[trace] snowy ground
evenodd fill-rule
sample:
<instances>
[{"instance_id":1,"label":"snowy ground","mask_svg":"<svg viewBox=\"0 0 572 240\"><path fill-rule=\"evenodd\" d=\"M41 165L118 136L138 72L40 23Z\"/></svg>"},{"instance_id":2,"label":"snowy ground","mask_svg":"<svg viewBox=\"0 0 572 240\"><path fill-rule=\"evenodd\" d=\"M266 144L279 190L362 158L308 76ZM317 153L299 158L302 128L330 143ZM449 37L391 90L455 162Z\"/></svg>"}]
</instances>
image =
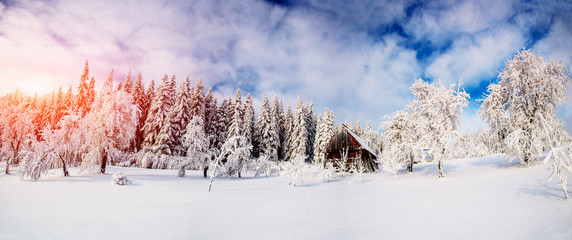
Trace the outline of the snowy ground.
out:
<instances>
[{"instance_id":1,"label":"snowy ground","mask_svg":"<svg viewBox=\"0 0 572 240\"><path fill-rule=\"evenodd\" d=\"M17 175L0 174L0 239L572 239L572 200L562 200L563 192L554 182L548 182L548 165L537 165L528 167L508 166L504 158L490 158L450 160L445 165L446 179L438 179L436 166L431 163L416 165L413 173L400 173L397 181L388 173L366 174L361 184L348 177L327 183L316 183L314 173L305 175L305 183L296 187L287 186L288 179L276 176L266 178L216 179L211 193L207 192L208 180L201 177L199 172L189 172L186 178L175 178L176 171L110 167L105 175L78 176L75 169L71 170L72 177L63 178L57 174L44 176L37 182L21 181ZM111 183L112 173L122 170L134 184L120 187Z\"/></svg>"}]
</instances>

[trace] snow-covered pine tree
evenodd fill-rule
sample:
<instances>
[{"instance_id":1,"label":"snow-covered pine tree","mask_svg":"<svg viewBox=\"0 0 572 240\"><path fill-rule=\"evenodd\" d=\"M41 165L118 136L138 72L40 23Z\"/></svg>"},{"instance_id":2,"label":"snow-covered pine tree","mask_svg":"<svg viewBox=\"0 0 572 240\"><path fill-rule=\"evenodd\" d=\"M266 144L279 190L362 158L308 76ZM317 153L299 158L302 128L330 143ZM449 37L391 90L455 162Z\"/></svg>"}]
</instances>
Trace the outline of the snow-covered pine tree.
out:
<instances>
[{"instance_id":1,"label":"snow-covered pine tree","mask_svg":"<svg viewBox=\"0 0 572 240\"><path fill-rule=\"evenodd\" d=\"M234 115L229 129L227 138L221 149L218 162L224 162L224 169L223 174L230 177L236 174L240 177L243 169L250 163L252 152L252 146L246 137L242 135L242 125L243 127L241 112L241 103L237 101L235 106Z\"/></svg>"},{"instance_id":2,"label":"snow-covered pine tree","mask_svg":"<svg viewBox=\"0 0 572 240\"><path fill-rule=\"evenodd\" d=\"M234 111L236 110L236 106L238 103L241 107L240 108L240 116L242 119L243 115L242 108L242 104L241 91L239 87L236 91L234 100L231 102L232 109L231 107L229 115L231 119L234 115L235 113Z\"/></svg>"},{"instance_id":3,"label":"snow-covered pine tree","mask_svg":"<svg viewBox=\"0 0 572 240\"><path fill-rule=\"evenodd\" d=\"M217 114L217 99L213 95L212 91L212 87L209 89L205 98L205 119L204 123L205 127L205 133L209 141L209 149L215 156L217 152L215 147L216 139L218 135L217 128L218 123Z\"/></svg>"},{"instance_id":4,"label":"snow-covered pine tree","mask_svg":"<svg viewBox=\"0 0 572 240\"><path fill-rule=\"evenodd\" d=\"M316 117L313 111L313 102L312 102L304 108L304 115L307 135L306 150L307 161L312 161L314 157L314 144L316 132Z\"/></svg>"},{"instance_id":5,"label":"snow-covered pine tree","mask_svg":"<svg viewBox=\"0 0 572 240\"><path fill-rule=\"evenodd\" d=\"M141 142L143 141L143 128L147 114L146 97L144 86L142 82L142 76L140 72L134 84L132 94L134 104L139 107L140 111L140 115L138 117L138 123L136 129L136 134L133 143L132 149L136 151L140 149Z\"/></svg>"},{"instance_id":6,"label":"snow-covered pine tree","mask_svg":"<svg viewBox=\"0 0 572 240\"><path fill-rule=\"evenodd\" d=\"M211 159L212 153L209 148L209 141L204 131L204 126L203 117L194 115L187 126L186 132L184 136L184 140L183 144L187 151L187 155L185 159L179 167L179 171L178 176L182 178L185 174L185 169L199 169L203 170L203 174L205 179L209 161Z\"/></svg>"},{"instance_id":7,"label":"snow-covered pine tree","mask_svg":"<svg viewBox=\"0 0 572 240\"><path fill-rule=\"evenodd\" d=\"M274 114L270 108L269 103L268 97L264 95L260 113L257 122L255 126L257 151L259 156L265 156L268 160L273 161L278 161L279 138L277 128L276 130L277 125L273 116Z\"/></svg>"},{"instance_id":8,"label":"snow-covered pine tree","mask_svg":"<svg viewBox=\"0 0 572 240\"><path fill-rule=\"evenodd\" d=\"M61 87L60 86L56 94L54 100L55 98L54 104L51 106L53 107L51 115L51 120L50 122L52 126L56 126L59 121L64 114L64 108L65 110L64 101L64 95Z\"/></svg>"},{"instance_id":9,"label":"snow-covered pine tree","mask_svg":"<svg viewBox=\"0 0 572 240\"><path fill-rule=\"evenodd\" d=\"M362 138L363 138L365 132L362 127L361 124L362 123L358 120L357 120L354 125L352 129L352 131Z\"/></svg>"},{"instance_id":10,"label":"snow-covered pine tree","mask_svg":"<svg viewBox=\"0 0 572 240\"><path fill-rule=\"evenodd\" d=\"M165 123L162 128L156 141L157 151L156 153L179 156L182 156L186 154L186 150L182 143L183 143L183 136L185 135L187 126L192 116L191 105L191 90L189 78L187 76L179 88L179 89L175 98L175 102L170 111ZM203 118L201 115L197 117Z\"/></svg>"},{"instance_id":11,"label":"snow-covered pine tree","mask_svg":"<svg viewBox=\"0 0 572 240\"><path fill-rule=\"evenodd\" d=\"M321 154L319 144L320 146L320 138L322 134L323 130L323 118L321 114L319 114L317 118L316 133L314 144L314 159L311 161L314 163L319 164L322 162L321 159ZM326 110L327 112L327 107Z\"/></svg>"},{"instance_id":12,"label":"snow-covered pine tree","mask_svg":"<svg viewBox=\"0 0 572 240\"><path fill-rule=\"evenodd\" d=\"M556 105L564 103L567 87L570 80L567 69L563 64L551 61L547 63L539 56L534 54L527 50L517 52L512 60L507 62L504 70L499 75L500 82L489 87L489 95L485 99L481 107L481 115L484 119L503 139L506 152L511 159L519 159L524 165L536 159L545 149L550 147L550 142L542 124L541 118L544 118L549 130L549 134L554 136L555 147L560 145L569 138L562 123L556 119L555 112Z\"/></svg>"},{"instance_id":13,"label":"snow-covered pine tree","mask_svg":"<svg viewBox=\"0 0 572 240\"><path fill-rule=\"evenodd\" d=\"M191 113L193 116L197 116L201 117L205 120L205 105L206 107L205 101L204 86L203 86L201 78L199 78L193 89L192 103L191 106Z\"/></svg>"},{"instance_id":14,"label":"snow-covered pine tree","mask_svg":"<svg viewBox=\"0 0 572 240\"><path fill-rule=\"evenodd\" d=\"M325 160L326 149L329 142L332 137L335 133L335 129L333 117L334 117L334 113L326 108L324 113L324 117L322 119L318 124L315 142L314 147L314 161L319 164L324 164Z\"/></svg>"},{"instance_id":15,"label":"snow-covered pine tree","mask_svg":"<svg viewBox=\"0 0 572 240\"><path fill-rule=\"evenodd\" d=\"M270 158L271 161L279 161L280 157L281 143L280 134L281 136L281 127L283 124L282 111L280 102L278 98L278 96L275 96L270 110L271 124L273 124L274 131L276 136L274 137L276 138L273 142L273 144L276 149L276 159Z\"/></svg>"},{"instance_id":16,"label":"snow-covered pine tree","mask_svg":"<svg viewBox=\"0 0 572 240\"><path fill-rule=\"evenodd\" d=\"M293 126L292 137L290 140L291 153L290 154L289 159L294 159L298 156L303 156L307 157L306 152L307 152L308 136L307 126L306 119L307 121L305 106L304 108L302 100L298 97L295 111L293 121Z\"/></svg>"},{"instance_id":17,"label":"snow-covered pine tree","mask_svg":"<svg viewBox=\"0 0 572 240\"><path fill-rule=\"evenodd\" d=\"M220 153L221 148L225 141L226 141L228 132L228 127L230 123L230 119L228 116L227 111L231 102L227 99L224 99L221 104L221 106L217 108L216 114L216 118L214 118L218 121L216 123L217 128L216 133L215 149Z\"/></svg>"},{"instance_id":18,"label":"snow-covered pine tree","mask_svg":"<svg viewBox=\"0 0 572 240\"><path fill-rule=\"evenodd\" d=\"M284 137L281 144L282 148L281 151L282 161L287 161L289 158L291 153L290 148L292 132L293 127L292 126L293 122L293 118L292 111L290 106L288 106L286 113L284 117Z\"/></svg>"},{"instance_id":19,"label":"snow-covered pine tree","mask_svg":"<svg viewBox=\"0 0 572 240\"><path fill-rule=\"evenodd\" d=\"M121 89L127 93L132 94L133 90L133 83L131 74L131 70L129 70L126 76L125 82L123 88Z\"/></svg>"},{"instance_id":20,"label":"snow-covered pine tree","mask_svg":"<svg viewBox=\"0 0 572 240\"><path fill-rule=\"evenodd\" d=\"M86 61L83 73L80 79L80 82L78 88L78 94L76 98L75 108L74 106L75 111L80 112L82 117L89 111L91 103L89 97L89 71L88 62L86 59Z\"/></svg>"},{"instance_id":21,"label":"snow-covered pine tree","mask_svg":"<svg viewBox=\"0 0 572 240\"><path fill-rule=\"evenodd\" d=\"M374 150L376 154L379 154L379 148L380 150L379 141L379 136L378 132L373 130L370 122L368 121L366 126L366 130L365 130L362 138L369 147Z\"/></svg>"},{"instance_id":22,"label":"snow-covered pine tree","mask_svg":"<svg viewBox=\"0 0 572 240\"><path fill-rule=\"evenodd\" d=\"M157 141L159 137L159 134L163 126L166 123L168 115L173 104L173 99L171 97L175 95L174 82L174 75L171 81L166 73L162 79L162 83L158 90L156 95L151 103L144 127L144 136L143 147L145 151L149 151L155 153L159 150L156 146Z\"/></svg>"},{"instance_id":23,"label":"snow-covered pine tree","mask_svg":"<svg viewBox=\"0 0 572 240\"><path fill-rule=\"evenodd\" d=\"M134 137L137 124L137 117L140 111L137 106L133 104L132 96L122 91L113 92L112 85L107 85L94 102L92 111L84 118L86 129L85 128L86 140L84 146L85 152L80 171L93 170L93 166L99 164L101 173L105 173L107 161L111 152L125 150L130 146L131 140Z\"/></svg>"},{"instance_id":24,"label":"snow-covered pine tree","mask_svg":"<svg viewBox=\"0 0 572 240\"><path fill-rule=\"evenodd\" d=\"M246 100L244 104L244 113L243 118L244 116L243 123L244 124L243 131L243 135L252 143L253 139L253 135L255 130L254 125L255 127L255 114L253 104L253 100L249 92L246 97Z\"/></svg>"},{"instance_id":25,"label":"snow-covered pine tree","mask_svg":"<svg viewBox=\"0 0 572 240\"><path fill-rule=\"evenodd\" d=\"M281 100L280 101L276 95L275 100L278 100L278 109L276 119L277 117L278 124L279 140L280 146L278 152L278 157L280 161L284 158L283 151L284 146L283 145L285 137L285 118L283 104Z\"/></svg>"},{"instance_id":26,"label":"snow-covered pine tree","mask_svg":"<svg viewBox=\"0 0 572 240\"><path fill-rule=\"evenodd\" d=\"M460 123L460 116L463 108L467 106L469 95L464 91L454 90L454 84L447 88L441 82L430 84L418 78L411 87L414 97L413 102L408 106L411 110L417 122L416 124L419 128L420 139L423 146L427 147L433 151L434 161L438 161L439 177L444 177L442 162L449 158L453 148L452 144L454 139L458 134L457 129Z\"/></svg>"}]
</instances>

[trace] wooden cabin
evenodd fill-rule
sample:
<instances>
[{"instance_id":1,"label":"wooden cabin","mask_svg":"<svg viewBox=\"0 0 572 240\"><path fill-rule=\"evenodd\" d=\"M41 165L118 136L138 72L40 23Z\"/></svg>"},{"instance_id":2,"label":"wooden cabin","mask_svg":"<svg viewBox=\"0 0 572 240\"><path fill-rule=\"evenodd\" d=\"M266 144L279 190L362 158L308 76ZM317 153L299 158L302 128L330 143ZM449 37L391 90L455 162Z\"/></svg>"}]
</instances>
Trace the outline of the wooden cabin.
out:
<instances>
[{"instance_id":1,"label":"wooden cabin","mask_svg":"<svg viewBox=\"0 0 572 240\"><path fill-rule=\"evenodd\" d=\"M366 172L374 172L378 167L377 156L373 150L364 143L366 142L355 133L342 124L342 125L330 140L326 149L326 157L325 164L329 162L333 162L334 167L340 168L341 170L350 171L354 165L356 169L363 167ZM338 166L344 162L344 155L346 155L345 167Z\"/></svg>"}]
</instances>

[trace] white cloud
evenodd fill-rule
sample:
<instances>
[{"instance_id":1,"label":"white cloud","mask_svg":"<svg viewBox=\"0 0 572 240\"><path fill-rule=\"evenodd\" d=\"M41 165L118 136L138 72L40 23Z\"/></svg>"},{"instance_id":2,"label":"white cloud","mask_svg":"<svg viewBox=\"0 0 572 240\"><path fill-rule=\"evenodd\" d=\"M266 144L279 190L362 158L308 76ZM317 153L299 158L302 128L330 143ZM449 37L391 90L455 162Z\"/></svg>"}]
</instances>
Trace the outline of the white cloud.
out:
<instances>
[{"instance_id":1,"label":"white cloud","mask_svg":"<svg viewBox=\"0 0 572 240\"><path fill-rule=\"evenodd\" d=\"M501 69L497 69L502 63L511 58L515 51L522 47L525 41L521 33L505 26L495 31L473 37L463 37L455 40L450 50L436 58L426 69L426 75L434 79L442 78L444 80L450 82L456 82L462 78L466 88L477 86L481 81L490 79L495 77Z\"/></svg>"}]
</instances>

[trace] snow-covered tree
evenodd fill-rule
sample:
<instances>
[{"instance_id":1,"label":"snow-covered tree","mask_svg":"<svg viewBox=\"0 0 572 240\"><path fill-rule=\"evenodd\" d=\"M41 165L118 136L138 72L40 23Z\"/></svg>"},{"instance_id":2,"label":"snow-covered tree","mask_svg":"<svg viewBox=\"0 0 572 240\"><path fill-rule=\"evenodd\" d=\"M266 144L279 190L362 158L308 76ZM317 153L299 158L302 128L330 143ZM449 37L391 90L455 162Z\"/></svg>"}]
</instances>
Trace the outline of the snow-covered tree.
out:
<instances>
[{"instance_id":1,"label":"snow-covered tree","mask_svg":"<svg viewBox=\"0 0 572 240\"><path fill-rule=\"evenodd\" d=\"M306 151L307 161L312 161L314 158L314 145L316 133L316 117L314 113L313 106L313 102L312 102L304 108L304 114L307 137L306 147Z\"/></svg>"},{"instance_id":2,"label":"snow-covered tree","mask_svg":"<svg viewBox=\"0 0 572 240\"><path fill-rule=\"evenodd\" d=\"M213 96L212 89L210 87L205 98L205 119L204 123L205 127L205 133L209 139L209 148L216 156L215 146L218 135L217 128L218 128L217 109L217 99Z\"/></svg>"},{"instance_id":3,"label":"snow-covered tree","mask_svg":"<svg viewBox=\"0 0 572 240\"><path fill-rule=\"evenodd\" d=\"M272 115L276 113L271 112L268 99L266 95L264 95L263 102L259 116L257 122L255 126L256 138L256 144L259 156L266 156L271 161L278 161L279 138L276 120Z\"/></svg>"},{"instance_id":4,"label":"snow-covered tree","mask_svg":"<svg viewBox=\"0 0 572 240\"><path fill-rule=\"evenodd\" d=\"M362 138L363 138L365 132L364 131L361 125L361 122L358 120L357 120L354 125L352 129L351 130L355 133Z\"/></svg>"},{"instance_id":5,"label":"snow-covered tree","mask_svg":"<svg viewBox=\"0 0 572 240\"><path fill-rule=\"evenodd\" d=\"M392 173L395 177L398 170L407 165L410 172L412 172L415 155L419 148L418 145L418 131L415 119L411 112L401 110L394 113L390 120L382 122L381 128L385 131L382 137L382 143L384 147L382 154L382 164L383 170Z\"/></svg>"},{"instance_id":6,"label":"snow-covered tree","mask_svg":"<svg viewBox=\"0 0 572 240\"><path fill-rule=\"evenodd\" d=\"M281 152L282 160L286 162L289 158L291 153L291 146L292 142L291 141L292 137L293 125L293 117L292 112L290 106L288 106L286 113L284 117L284 137L282 140L281 146L282 146Z\"/></svg>"},{"instance_id":7,"label":"snow-covered tree","mask_svg":"<svg viewBox=\"0 0 572 240\"><path fill-rule=\"evenodd\" d=\"M484 119L499 136L503 141L506 152L512 159L519 159L522 163L527 164L550 146L548 137L544 132L541 117L549 128L557 147L569 138L562 123L556 119L555 112L556 105L564 103L567 85L570 81L567 69L563 64L551 61L547 63L539 56L534 54L527 50L517 52L512 60L508 61L505 65L505 69L499 75L500 82L489 87L489 95L485 98L481 107L481 115Z\"/></svg>"},{"instance_id":8,"label":"snow-covered tree","mask_svg":"<svg viewBox=\"0 0 572 240\"><path fill-rule=\"evenodd\" d=\"M140 72L134 84L132 93L133 99L133 103L138 106L141 112L138 118L138 123L135 137L133 141L133 148L135 151L139 150L141 143L143 140L143 133L142 129L145 123L145 118L146 120L148 110L147 105L147 101L144 86L142 82L142 76Z\"/></svg>"},{"instance_id":9,"label":"snow-covered tree","mask_svg":"<svg viewBox=\"0 0 572 240\"><path fill-rule=\"evenodd\" d=\"M19 166L19 173L21 178L29 177L35 182L44 173L53 168L61 168L64 176L69 176L68 165L78 162L85 139L82 131L83 127L87 122L83 121L79 112L77 113L72 113L63 117L59 122L59 126L54 129L46 129L42 131L42 135L43 141L39 141L35 139L31 139L30 148L21 152L22 160Z\"/></svg>"},{"instance_id":10,"label":"snow-covered tree","mask_svg":"<svg viewBox=\"0 0 572 240\"><path fill-rule=\"evenodd\" d=\"M379 144L379 135L377 131L373 130L370 122L368 121L366 128L362 137L366 144L368 146L373 150L374 150L376 154L379 154L380 147Z\"/></svg>"},{"instance_id":11,"label":"snow-covered tree","mask_svg":"<svg viewBox=\"0 0 572 240\"><path fill-rule=\"evenodd\" d=\"M288 162L284 163L282 173L281 171L281 176L285 177L289 179L289 185L294 186L298 185L302 183L303 183L303 171L305 166L305 162L308 157L302 154L299 154L301 155L297 155L294 159L292 159Z\"/></svg>"},{"instance_id":12,"label":"snow-covered tree","mask_svg":"<svg viewBox=\"0 0 572 240\"><path fill-rule=\"evenodd\" d=\"M8 155L5 173L9 175L9 168L11 163L17 163L18 154L23 148L28 139L33 136L34 125L32 123L32 117L29 110L29 104L23 99L23 95L18 91L17 91L0 103L0 138L2 155Z\"/></svg>"},{"instance_id":13,"label":"snow-covered tree","mask_svg":"<svg viewBox=\"0 0 572 240\"><path fill-rule=\"evenodd\" d=\"M334 122L333 118L334 116L333 112L326 108L324 114L323 118L319 119L317 127L315 142L314 147L314 162L322 165L325 163L326 153L326 149L329 142L333 135L335 134L334 129Z\"/></svg>"},{"instance_id":14,"label":"snow-covered tree","mask_svg":"<svg viewBox=\"0 0 572 240\"><path fill-rule=\"evenodd\" d=\"M287 159L291 160L299 156L303 155L307 157L306 153L307 149L306 145L308 142L308 132L306 126L307 126L306 122L307 118L305 116L305 112L302 100L298 97L297 101L294 115L292 124L291 137L289 143L289 151Z\"/></svg>"},{"instance_id":15,"label":"snow-covered tree","mask_svg":"<svg viewBox=\"0 0 572 240\"><path fill-rule=\"evenodd\" d=\"M169 155L181 156L186 154L186 149L183 145L183 136L185 135L187 126L192 116L191 113L191 90L189 78L187 76L180 87L175 98L175 102L171 109L167 119L160 132L156 141L157 153L163 153ZM203 118L203 116L199 116L197 117Z\"/></svg>"},{"instance_id":16,"label":"snow-covered tree","mask_svg":"<svg viewBox=\"0 0 572 240\"><path fill-rule=\"evenodd\" d=\"M93 101L92 91L95 91L90 88L90 84L88 83L89 79L89 70L88 61L86 60L84 71L80 79L80 82L78 88L78 94L76 98L75 111L80 112L82 117L86 115L89 110L91 109L91 105Z\"/></svg>"},{"instance_id":17,"label":"snow-covered tree","mask_svg":"<svg viewBox=\"0 0 572 240\"><path fill-rule=\"evenodd\" d=\"M162 79L162 83L157 92L157 93L150 106L147 118L145 122L144 131L144 137L143 146L146 151L150 151L156 153L159 151L156 144L161 130L165 124L173 104L173 97L176 93L174 75L170 81L166 73Z\"/></svg>"},{"instance_id":18,"label":"snow-covered tree","mask_svg":"<svg viewBox=\"0 0 572 240\"><path fill-rule=\"evenodd\" d=\"M206 177L207 170L209 162L212 156L212 152L209 148L209 140L207 136L204 131L204 125L203 118L199 116L193 116L187 127L186 132L184 136L184 140L183 144L187 150L187 155L184 161L179 167L179 171L178 176L182 178L185 174L185 169L202 169L205 177Z\"/></svg>"},{"instance_id":19,"label":"snow-covered tree","mask_svg":"<svg viewBox=\"0 0 572 240\"><path fill-rule=\"evenodd\" d=\"M458 134L457 129L460 123L460 116L463 108L467 106L469 95L464 91L454 89L454 84L447 88L441 82L430 84L418 78L411 87L414 96L414 100L409 106L417 123L421 145L430 149L433 151L434 160L438 162L439 173L439 177L444 177L443 166L443 162L450 157L453 149L453 141Z\"/></svg>"},{"instance_id":20,"label":"snow-covered tree","mask_svg":"<svg viewBox=\"0 0 572 240\"><path fill-rule=\"evenodd\" d=\"M126 76L125 82L123 87L122 90L130 94L132 94L133 90L133 82L131 74L131 70L129 70Z\"/></svg>"},{"instance_id":21,"label":"snow-covered tree","mask_svg":"<svg viewBox=\"0 0 572 240\"><path fill-rule=\"evenodd\" d=\"M252 142L253 140L253 135L255 131L255 114L253 106L253 100L249 92L246 97L246 100L244 104L244 113L243 126L244 124L243 130L243 134L248 140Z\"/></svg>"},{"instance_id":22,"label":"snow-covered tree","mask_svg":"<svg viewBox=\"0 0 572 240\"><path fill-rule=\"evenodd\" d=\"M85 152L80 170L83 171L87 169L92 171L94 165L99 164L101 173L105 173L107 161L111 152L118 150L125 150L130 147L131 140L135 134L138 117L140 111L138 107L132 103L133 101L131 95L122 91L114 92L110 91L109 88L105 88L101 95L98 96L94 102L92 111L85 117L86 125L85 133L86 135L86 141L84 145Z\"/></svg>"}]
</instances>

